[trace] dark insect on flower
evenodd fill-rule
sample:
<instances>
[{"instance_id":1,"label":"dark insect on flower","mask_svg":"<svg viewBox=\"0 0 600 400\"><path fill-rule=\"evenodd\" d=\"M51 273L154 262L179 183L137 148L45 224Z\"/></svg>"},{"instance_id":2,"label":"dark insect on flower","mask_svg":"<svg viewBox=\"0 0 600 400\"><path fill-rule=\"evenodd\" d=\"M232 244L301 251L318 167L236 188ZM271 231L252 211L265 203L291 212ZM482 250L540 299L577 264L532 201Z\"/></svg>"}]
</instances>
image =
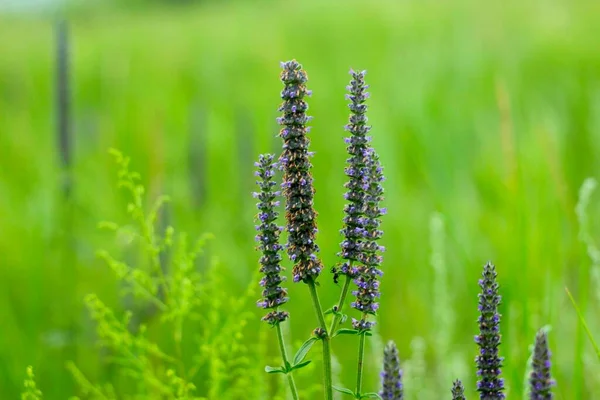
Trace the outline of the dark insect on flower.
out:
<instances>
[{"instance_id":1,"label":"dark insect on flower","mask_svg":"<svg viewBox=\"0 0 600 400\"><path fill-rule=\"evenodd\" d=\"M331 272L333 275L333 281L336 286L339 282L339 279L340 273L339 269L335 267L333 267L331 268Z\"/></svg>"},{"instance_id":2,"label":"dark insect on flower","mask_svg":"<svg viewBox=\"0 0 600 400\"><path fill-rule=\"evenodd\" d=\"M321 261L316 257L319 249L315 242L315 238L317 230L316 221L317 214L313 206L314 191L313 180L310 170L312 166L309 158L313 155L308 150L310 141L307 135L310 129L306 125L310 118L306 114L308 106L304 98L312 93L306 88L307 77L306 73L298 62L293 60L282 64L281 80L285 86L281 94L283 101L279 109L283 114L278 120L279 124L283 126L279 135L283 140L283 152L280 158L281 166L284 172L282 188L286 201L286 214L288 237L287 251L290 258L294 263L293 272L294 282L307 282L316 280L322 269Z\"/></svg>"},{"instance_id":3,"label":"dark insect on flower","mask_svg":"<svg viewBox=\"0 0 600 400\"><path fill-rule=\"evenodd\" d=\"M480 399L485 400L500 400L505 398L504 392L504 384L503 379L499 377L501 373L503 358L499 356L498 350L501 340L499 325L501 317L498 312L498 307L501 301L501 297L499 294L499 286L496 280L497 275L494 265L487 263L484 268L479 284L482 292L478 295L480 316L478 319L480 334L474 338L480 349L479 354L476 358L478 369L477 373L480 379L477 383L477 389L480 394Z\"/></svg>"},{"instance_id":4,"label":"dark insect on flower","mask_svg":"<svg viewBox=\"0 0 600 400\"><path fill-rule=\"evenodd\" d=\"M253 195L260 201L256 204L259 211L257 219L259 223L256 227L258 234L255 239L259 242L258 248L262 254L260 261L260 272L265 274L259 284L263 287L262 298L256 303L259 307L273 310L262 319L272 325L283 322L288 316L288 312L278 311L278 307L282 305L288 301L286 289L279 286L285 281L285 277L281 275L283 268L280 264L282 247L279 243L279 237L282 229L275 222L279 214L274 210L280 203L275 199L281 194L273 189L276 184L273 179L275 172L274 156L270 154L260 155L255 175L260 179L256 182L261 190Z\"/></svg>"},{"instance_id":5,"label":"dark insect on flower","mask_svg":"<svg viewBox=\"0 0 600 400\"><path fill-rule=\"evenodd\" d=\"M344 225L340 232L344 238L341 244L341 251L337 254L347 261L341 268L341 273L354 278L357 274L356 268L352 268L350 264L360 261L363 240L368 233L364 227L365 199L365 193L369 184L369 173L367 165L370 139L367 135L371 128L367 123L367 107L365 103L369 96L368 87L364 79L366 71L358 72L351 70L352 80L347 88L350 93L345 96L350 102L349 107L351 112L349 122L345 127L351 136L345 139L349 156L345 170L348 180L344 186L347 190L344 196L348 202L344 209L345 216L343 220Z\"/></svg>"},{"instance_id":6,"label":"dark insect on flower","mask_svg":"<svg viewBox=\"0 0 600 400\"><path fill-rule=\"evenodd\" d=\"M464 395L464 389L463 385L461 381L457 379L453 384L452 393L452 399L455 400L466 400L466 399Z\"/></svg>"},{"instance_id":7,"label":"dark insect on flower","mask_svg":"<svg viewBox=\"0 0 600 400\"><path fill-rule=\"evenodd\" d=\"M551 376L551 353L548 346L547 335L544 331L539 331L536 336L532 366L532 370L529 381L530 383L530 400L550 400L553 398L552 389L555 383Z\"/></svg>"},{"instance_id":8,"label":"dark insect on flower","mask_svg":"<svg viewBox=\"0 0 600 400\"><path fill-rule=\"evenodd\" d=\"M402 370L400 368L400 362L397 348L394 342L390 340L384 350L384 361L383 370L381 374L381 390L379 394L382 400L403 400Z\"/></svg>"},{"instance_id":9,"label":"dark insect on flower","mask_svg":"<svg viewBox=\"0 0 600 400\"><path fill-rule=\"evenodd\" d=\"M361 219L365 232L364 240L359 244L360 250L358 258L362 265L357 268L357 277L353 280L358 289L352 292L357 299L350 305L363 314L362 322L353 323L354 329L365 330L370 329L374 323L365 321L368 314L375 315L380 305L377 301L380 296L379 287L379 278L383 273L379 268L383 258L379 253L385 249L376 242L382 237L382 232L379 228L380 224L380 217L385 213L385 209L380 208L380 203L383 199L383 190L381 186L383 179L382 169L377 154L373 149L368 149L366 162L367 182L364 195L365 207L364 215Z\"/></svg>"}]
</instances>

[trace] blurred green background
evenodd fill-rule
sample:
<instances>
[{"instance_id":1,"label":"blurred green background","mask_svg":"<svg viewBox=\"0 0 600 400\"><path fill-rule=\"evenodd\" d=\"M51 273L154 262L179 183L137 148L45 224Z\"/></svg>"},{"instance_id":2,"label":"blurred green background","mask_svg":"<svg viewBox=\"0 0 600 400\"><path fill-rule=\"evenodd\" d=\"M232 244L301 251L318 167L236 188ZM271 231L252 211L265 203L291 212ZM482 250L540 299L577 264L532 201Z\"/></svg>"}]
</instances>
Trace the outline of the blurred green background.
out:
<instances>
[{"instance_id":1,"label":"blurred green background","mask_svg":"<svg viewBox=\"0 0 600 400\"><path fill-rule=\"evenodd\" d=\"M568 285L586 313L592 331L600 332L596 283L590 278L591 263L581 242L575 209L580 184L600 169L600 2L569 0L483 2L473 1L262 1L214 2L174 6L143 3L73 9L68 12L71 43L73 150L73 189L71 201L64 200L55 125L55 14L0 14L0 398L18 398L26 366L32 364L47 399L64 399L78 391L63 364L73 359L94 382L110 379L110 369L95 346L94 328L83 305L84 294L94 292L122 313L114 274L94 255L98 248L116 248L112 237L97 230L99 220L125 221L125 197L116 188L116 168L107 151L112 146L131 156L133 168L141 173L151 200L164 193L172 197L168 218L179 229L196 235L209 230L218 238L210 246L210 254L220 258L229 271L227 289L233 297L243 293L257 267L253 225L254 209L252 163L259 152L280 151L275 120L280 99L279 61L297 58L309 74L312 143L321 254L326 265L336 264L342 216L345 150L343 126L349 114L344 97L350 67L369 70L371 134L386 170L385 258L379 330L382 340L396 340L403 360L411 357L415 336L425 339L426 385L449 396L450 381L444 386L441 370L454 379L453 365L467 365L468 394L474 399L477 302L477 281L483 264L490 259L497 265L502 293L504 376L510 389L509 399L522 397L525 369L535 331L549 323L558 399L591 398L598 392L600 369L563 289ZM444 216L448 295L441 300L431 260L430 217L437 211ZM291 337L302 341L313 327L306 287L290 284ZM333 348L343 366L341 377L353 383L356 344L342 338ZM446 305L454 310L447 361L435 349ZM329 306L340 292L327 275L322 278L322 301ZM594 196L590 209L592 232L600 232L600 201ZM370 370L366 386L376 391L378 370ZM247 327L249 344L264 325Z\"/></svg>"}]
</instances>

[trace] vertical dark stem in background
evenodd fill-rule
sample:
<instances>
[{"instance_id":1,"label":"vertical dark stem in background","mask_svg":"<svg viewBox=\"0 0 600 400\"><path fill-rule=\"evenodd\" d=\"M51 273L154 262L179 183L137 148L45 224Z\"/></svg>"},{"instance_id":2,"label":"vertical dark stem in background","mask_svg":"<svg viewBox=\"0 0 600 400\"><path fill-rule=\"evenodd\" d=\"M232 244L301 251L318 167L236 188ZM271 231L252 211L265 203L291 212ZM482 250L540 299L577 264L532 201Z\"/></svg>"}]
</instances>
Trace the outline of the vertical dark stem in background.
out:
<instances>
[{"instance_id":1,"label":"vertical dark stem in background","mask_svg":"<svg viewBox=\"0 0 600 400\"><path fill-rule=\"evenodd\" d=\"M69 38L69 27L66 20L62 19L55 24L55 75L55 122L57 150L60 166L60 180L57 185L59 198L57 210L60 215L61 221L56 235L57 243L52 253L56 254L59 269L57 273L64 277L60 283L61 296L53 297L59 303L55 306L67 315L77 315L70 312L80 300L76 293L76 282L78 281L77 256L74 227L74 189L72 173L73 153L73 141L71 125L70 43ZM66 359L76 359L77 346L70 339L64 348L62 357ZM69 318L65 327L69 337L77 336L78 323L76 318Z\"/></svg>"},{"instance_id":2,"label":"vertical dark stem in background","mask_svg":"<svg viewBox=\"0 0 600 400\"><path fill-rule=\"evenodd\" d=\"M192 104L189 108L189 124L190 128L189 135L189 151L188 155L189 169L189 182L191 190L193 205L195 209L200 209L205 199L206 188L205 184L206 158L206 138L204 132L205 128L204 119L205 114L203 109L196 104Z\"/></svg>"},{"instance_id":3,"label":"vertical dark stem in background","mask_svg":"<svg viewBox=\"0 0 600 400\"><path fill-rule=\"evenodd\" d=\"M252 118L245 110L238 110L236 114L236 137L238 164L242 166L252 165L254 158L254 147L255 131ZM253 186L251 180L242 180L241 183L240 193L247 193L252 191ZM279 142L278 138L275 135L273 140ZM244 204L250 204L254 206L253 202L247 202Z\"/></svg>"},{"instance_id":4,"label":"vertical dark stem in background","mask_svg":"<svg viewBox=\"0 0 600 400\"><path fill-rule=\"evenodd\" d=\"M74 277L75 254L73 228L73 211L72 198L73 194L72 163L73 156L72 151L73 147L71 129L71 111L70 74L70 60L68 23L64 20L60 20L56 25L56 78L55 82L56 116L56 128L57 144L60 161L61 175L60 185L62 193L61 205L62 223L60 235L65 246L65 252L62 262L66 268L70 268L68 275Z\"/></svg>"},{"instance_id":5,"label":"vertical dark stem in background","mask_svg":"<svg viewBox=\"0 0 600 400\"><path fill-rule=\"evenodd\" d=\"M254 161L254 154L255 130L252 115L243 109L238 109L236 113L236 135L237 157L237 162L240 167L252 165ZM240 215L246 215L254 209L254 202L250 201L240 201L237 205L240 209L232 210ZM247 179L241 179L239 183L240 189L239 193L248 193L253 191L252 181ZM245 235L245 226L240 226L235 230L239 230L240 237Z\"/></svg>"},{"instance_id":6,"label":"vertical dark stem in background","mask_svg":"<svg viewBox=\"0 0 600 400\"><path fill-rule=\"evenodd\" d=\"M61 165L63 172L63 190L66 198L70 198L72 187L72 183L70 170L72 162L72 140L70 122L70 107L69 56L68 23L64 20L57 22L56 31L56 41L57 41L56 54L56 124L58 144Z\"/></svg>"}]
</instances>

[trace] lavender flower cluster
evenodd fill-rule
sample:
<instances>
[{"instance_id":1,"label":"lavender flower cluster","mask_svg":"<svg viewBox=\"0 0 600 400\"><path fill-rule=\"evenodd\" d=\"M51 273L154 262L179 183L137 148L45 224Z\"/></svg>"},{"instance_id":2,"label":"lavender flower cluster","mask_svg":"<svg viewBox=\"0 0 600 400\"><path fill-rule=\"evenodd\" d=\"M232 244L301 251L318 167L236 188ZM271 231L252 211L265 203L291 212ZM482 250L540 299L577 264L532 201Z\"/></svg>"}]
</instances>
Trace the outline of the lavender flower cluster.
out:
<instances>
[{"instance_id":1,"label":"lavender flower cluster","mask_svg":"<svg viewBox=\"0 0 600 400\"><path fill-rule=\"evenodd\" d=\"M382 237L382 232L379 228L381 222L380 218L386 211L379 206L383 198L383 190L380 183L384 180L378 157L374 150L370 148L368 152L366 166L368 183L365 187L364 198L365 203L364 214L361 218L364 228L364 235L360 244L361 251L358 259L362 264L357 269L357 273L354 282L358 289L352 292L356 299L351 306L364 314L362 320L353 320L353 327L358 330L363 331L371 329L374 323L366 320L366 315L375 315L380 305L377 301L380 296L379 287L379 278L384 274L379 268L383 259L379 253L385 249L376 242Z\"/></svg>"},{"instance_id":2,"label":"lavender flower cluster","mask_svg":"<svg viewBox=\"0 0 600 400\"><path fill-rule=\"evenodd\" d=\"M293 268L293 282L316 280L322 269L322 263L317 257L319 248L315 242L317 214L313 207L314 199L313 179L310 171L312 167L310 160L312 154L308 149L310 141L307 135L310 129L306 126L311 118L305 114L309 107L304 98L312 93L306 88L307 75L299 63L294 60L282 64L281 80L285 86L281 93L283 101L278 110L284 114L277 120L279 124L283 126L279 135L283 140L283 152L280 158L281 166L284 172L282 188L286 201L286 213L288 237L287 251L290 258L295 264Z\"/></svg>"},{"instance_id":3,"label":"lavender flower cluster","mask_svg":"<svg viewBox=\"0 0 600 400\"><path fill-rule=\"evenodd\" d=\"M379 394L382 400L399 400L403 399L402 371L400 367L400 362L398 352L396 345L392 340L384 348L383 370L381 374L381 386L382 388Z\"/></svg>"},{"instance_id":4,"label":"lavender flower cluster","mask_svg":"<svg viewBox=\"0 0 600 400\"><path fill-rule=\"evenodd\" d=\"M344 171L348 177L348 182L344 185L347 190L344 196L348 202L345 206L344 226L341 232L344 238L341 244L341 251L337 254L346 261L340 268L340 273L354 277L358 274L358 267L352 267L353 262L361 262L362 248L362 243L367 233L365 227L364 217L366 205L365 191L370 187L369 176L369 170L367 164L370 152L369 142L371 138L366 135L372 128L366 124L368 120L366 115L367 107L365 103L369 96L364 78L366 71L356 72L351 70L352 80L347 88L351 92L345 96L352 102L348 105L351 111L349 124L344 127L352 135L345 139L347 146L347 151L350 156L347 160L347 166Z\"/></svg>"},{"instance_id":5,"label":"lavender flower cluster","mask_svg":"<svg viewBox=\"0 0 600 400\"><path fill-rule=\"evenodd\" d=\"M478 370L477 374L480 378L477 388L481 395L481 399L491 399L498 400L506 398L503 393L504 387L504 381L500 377L503 358L499 356L498 348L501 342L500 327L500 316L498 313L498 306L501 301L501 297L498 292L499 285L496 281L497 274L493 264L487 263L484 268L479 284L481 288L481 292L479 295L479 306L480 316L478 320L479 324L480 334L474 338L480 348L480 352L476 359Z\"/></svg>"},{"instance_id":6,"label":"lavender flower cluster","mask_svg":"<svg viewBox=\"0 0 600 400\"><path fill-rule=\"evenodd\" d=\"M456 380L453 384L452 393L452 399L455 400L466 400L464 393L464 388L462 383L460 380Z\"/></svg>"},{"instance_id":7,"label":"lavender flower cluster","mask_svg":"<svg viewBox=\"0 0 600 400\"><path fill-rule=\"evenodd\" d=\"M547 335L544 331L540 331L536 336L534 349L532 366L533 366L530 378L530 396L531 400L550 400L553 398L552 389L555 383L551 376L551 360L550 362L551 353L548 347Z\"/></svg>"},{"instance_id":8,"label":"lavender flower cluster","mask_svg":"<svg viewBox=\"0 0 600 400\"><path fill-rule=\"evenodd\" d=\"M338 272L351 278L358 288L351 293L357 298L350 306L363 313L360 320L353 319L353 327L360 331L368 331L375 324L366 319L366 315L375 315L379 306L377 301L380 296L379 287L379 278L383 273L379 268L382 261L381 253L385 249L377 243L383 233L380 229L381 217L386 211L379 205L383 199L383 189L380 183L384 180L383 171L377 154L370 144L371 138L367 135L371 128L367 123L368 119L366 115L367 109L366 101L369 97L368 86L365 82L366 71L357 72L351 69L352 80L347 87L350 93L345 96L350 100L349 108L351 112L348 124L344 127L351 135L345 139L349 156L345 170L348 180L345 186L347 190L344 196L348 202L344 209L345 215L343 221L344 225L341 231L344 238L341 244L341 250L338 254L344 261Z\"/></svg>"},{"instance_id":9,"label":"lavender flower cluster","mask_svg":"<svg viewBox=\"0 0 600 400\"><path fill-rule=\"evenodd\" d=\"M365 81L365 71L350 71L351 81L347 87L350 113L349 121L345 128L350 134L345 140L349 156L345 170L347 178L342 234L343 238L338 256L343 260L340 266L332 269L335 283L339 274L345 276L346 280L339 304L332 308L334 315L332 330L336 325L336 317L343 321L341 311L350 282L357 286L352 292L355 299L349 304L362 315L359 319L352 319L353 330L346 329L342 331L360 334L357 392L344 389L345 393L352 394L357 398L371 398L379 396L382 400L401 400L405 396L398 350L394 342L390 341L385 347L380 393L361 394L362 359L365 339L374 324L369 318L376 315L379 307L382 254L385 249L379 243L382 237L381 219L387 210L382 207L384 174L378 155L372 146L367 115L368 86ZM282 64L281 80L284 85L281 95L283 101L279 108L283 115L277 120L282 127L279 134L283 141L283 149L278 165L283 171L282 193L285 199L287 242L286 249L293 266L293 281L308 283L320 323L312 340L323 340L324 366L329 353L327 345L336 332L328 332L317 295L315 282L324 266L318 256L319 248L315 241L317 230L313 183L309 133L306 98L312 94L306 87L307 75L298 62L293 60ZM256 238L259 243L262 296L257 305L270 311L262 319L280 329L279 324L288 318L288 313L278 309L288 301L287 290L281 286L284 281L281 252L285 249L279 242L283 228L276 225L279 190L275 190L275 156L266 153L256 162L259 192L254 194L258 199L258 234ZM479 284L481 291L478 297L479 333L474 339L480 351L475 359L478 379L477 388L481 400L505 400L504 382L501 377L503 361L499 351L501 343L499 307L501 303L496 268L492 263L486 263ZM550 352L546 333L540 331L536 337L530 383L530 399L535 400L552 400L552 387L556 384L551 376ZM286 368L269 370L287 373L294 399L299 397L290 373L293 369L308 364L301 360L293 367L287 360L281 334L279 331L280 346ZM451 390L452 400L465 400L465 390L461 381L456 379ZM325 398L332 399L331 385ZM332 383L326 376L325 385ZM325 367L325 375L331 370Z\"/></svg>"},{"instance_id":10,"label":"lavender flower cluster","mask_svg":"<svg viewBox=\"0 0 600 400\"><path fill-rule=\"evenodd\" d=\"M263 288L261 300L257 303L260 308L273 309L262 319L272 325L282 322L288 317L288 312L278 311L278 307L286 303L288 299L286 289L280 286L286 279L281 273L283 269L280 264L282 247L279 243L279 237L282 229L276 225L278 214L275 209L280 203L275 199L281 193L273 190L277 183L273 179L275 172L274 156L270 154L260 155L259 161L255 164L257 168L256 175L259 179L257 183L261 191L253 194L259 201L257 205L259 212L258 217L259 223L256 227L258 232L256 239L259 243L258 247L262 254L260 261L260 272L265 275L259 283Z\"/></svg>"}]
</instances>

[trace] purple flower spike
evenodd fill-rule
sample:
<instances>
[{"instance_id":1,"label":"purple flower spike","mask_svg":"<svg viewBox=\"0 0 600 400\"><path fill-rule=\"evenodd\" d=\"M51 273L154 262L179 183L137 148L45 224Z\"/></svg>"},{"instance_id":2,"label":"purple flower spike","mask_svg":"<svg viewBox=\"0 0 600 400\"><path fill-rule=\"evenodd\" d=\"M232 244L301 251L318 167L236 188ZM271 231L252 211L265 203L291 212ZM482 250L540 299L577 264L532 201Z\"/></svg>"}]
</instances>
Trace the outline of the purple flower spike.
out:
<instances>
[{"instance_id":1,"label":"purple flower spike","mask_svg":"<svg viewBox=\"0 0 600 400\"><path fill-rule=\"evenodd\" d=\"M479 355L475 358L478 368L477 374L480 379L477 383L477 389L480 394L480 400L501 400L505 398L504 392L504 384L503 379L499 377L501 373L503 358L499 356L498 348L501 342L501 336L499 330L500 315L498 313L498 307L501 301L501 297L499 294L499 286L496 280L497 275L494 264L488 263L483 268L482 279L478 281L481 288L479 296L479 306L480 316L478 319L480 333L475 340L480 349Z\"/></svg>"},{"instance_id":2,"label":"purple flower spike","mask_svg":"<svg viewBox=\"0 0 600 400\"><path fill-rule=\"evenodd\" d=\"M457 380L453 382L452 395L452 399L455 400L466 400L464 393L464 388L462 382L459 380Z\"/></svg>"},{"instance_id":3,"label":"purple flower spike","mask_svg":"<svg viewBox=\"0 0 600 400\"><path fill-rule=\"evenodd\" d=\"M400 364L397 347L393 341L389 341L384 350L384 361L383 370L381 374L381 390L379 394L382 400L402 400L403 398L402 370L400 368Z\"/></svg>"},{"instance_id":4,"label":"purple flower spike","mask_svg":"<svg viewBox=\"0 0 600 400\"><path fill-rule=\"evenodd\" d=\"M363 313L363 320L366 320L367 314L376 315L379 305L376 300L380 297L379 286L379 278L382 274L380 267L383 258L379 253L384 249L376 242L382 237L382 232L379 228L381 214L380 203L383 199L383 190L380 184L382 178L380 165L377 155L374 150L370 149L367 154L366 165L368 183L368 188L363 195L364 202L363 211L364 215L361 219L363 233L361 239L357 244L358 250L358 262L362 264L358 268L358 276L354 281L357 286L355 308ZM353 327L360 330L358 325Z\"/></svg>"},{"instance_id":5,"label":"purple flower spike","mask_svg":"<svg viewBox=\"0 0 600 400\"><path fill-rule=\"evenodd\" d=\"M553 398L552 389L555 383L551 376L551 360L550 362L551 354L548 346L547 335L544 331L540 331L536 336L532 366L532 370L529 381L530 383L530 400L550 400Z\"/></svg>"},{"instance_id":6,"label":"purple flower spike","mask_svg":"<svg viewBox=\"0 0 600 400\"><path fill-rule=\"evenodd\" d=\"M332 272L353 278L358 290L352 292L357 297L352 306L363 314L361 320L353 322L353 327L360 331L368 330L374 324L366 322L368 314L375 315L379 305L376 300L379 296L379 277L383 273L378 269L383 259L380 254L385 249L376 242L381 238L380 217L386 212L379 206L384 197L381 185L383 179L382 170L377 154L369 144L371 138L368 134L371 128L367 123L367 85L364 78L367 71L357 72L351 68L350 73L352 77L350 84L347 86L350 112L349 123L344 127L351 135L345 139L349 156L345 170L348 180L345 185L346 191L344 197L348 202L344 209L343 227L341 232L344 237L338 255L346 261L338 268L334 268Z\"/></svg>"},{"instance_id":7,"label":"purple flower spike","mask_svg":"<svg viewBox=\"0 0 600 400\"><path fill-rule=\"evenodd\" d=\"M262 254L260 261L260 271L264 275L259 284L263 288L262 297L257 303L258 307L266 309L275 309L262 318L271 325L275 325L283 321L288 317L288 313L276 309L288 301L286 289L279 286L285 281L285 277L280 274L283 270L280 264L281 260L280 252L283 248L279 243L281 228L275 224L278 214L275 210L277 192L273 190L276 184L273 180L275 165L273 161L275 156L269 154L259 156L257 175L260 179L256 182L261 190L256 197L260 200L257 205L259 212L257 219L259 223L256 228L259 233L255 238L259 242L258 249Z\"/></svg>"},{"instance_id":8,"label":"purple flower spike","mask_svg":"<svg viewBox=\"0 0 600 400\"><path fill-rule=\"evenodd\" d=\"M287 251L294 264L293 270L294 282L302 281L306 283L315 280L322 269L321 261L316 256L319 250L315 242L317 214L313 207L314 197L313 177L310 172L312 165L310 161L308 130L307 123L311 118L305 114L309 107L304 98L310 94L305 85L308 79L306 73L298 62L293 60L282 64L281 80L285 86L281 93L283 101L278 110L284 114L278 120L283 127L279 135L283 140L283 152L280 158L284 173L282 186L284 195L286 199L286 214L288 237Z\"/></svg>"},{"instance_id":9,"label":"purple flower spike","mask_svg":"<svg viewBox=\"0 0 600 400\"><path fill-rule=\"evenodd\" d=\"M364 73L356 72L351 69L352 80L347 88L351 92L345 96L352 102L348 105L351 111L349 124L345 125L345 130L349 132L351 136L344 139L349 156L345 172L348 177L348 181L345 185L346 191L344 198L349 202L344 208L345 216L343 220L344 225L342 232L345 240L341 244L341 251L337 254L345 260L355 262L359 261L361 249L360 244L364 237L364 224L363 217L365 209L365 192L368 188L368 169L365 156L368 152L370 139L367 135L371 127L366 124L367 120L366 116L367 106L365 102L367 97Z\"/></svg>"}]
</instances>

